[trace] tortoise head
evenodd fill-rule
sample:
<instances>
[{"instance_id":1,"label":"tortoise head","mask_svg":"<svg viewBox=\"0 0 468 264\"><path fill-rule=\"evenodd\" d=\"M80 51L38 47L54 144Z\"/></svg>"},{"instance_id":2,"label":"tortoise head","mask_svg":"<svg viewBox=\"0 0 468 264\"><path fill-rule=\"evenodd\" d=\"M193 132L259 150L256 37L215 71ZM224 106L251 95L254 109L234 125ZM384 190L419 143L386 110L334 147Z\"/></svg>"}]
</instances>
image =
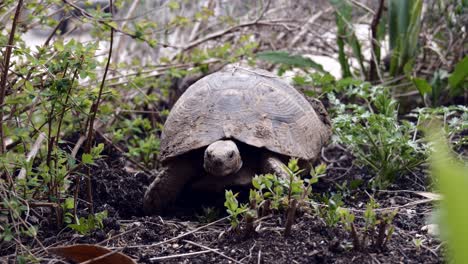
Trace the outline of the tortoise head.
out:
<instances>
[{"instance_id":1,"label":"tortoise head","mask_svg":"<svg viewBox=\"0 0 468 264\"><path fill-rule=\"evenodd\" d=\"M214 176L221 177L227 176L238 172L242 166L242 161L239 150L234 142L230 140L219 140L209 145L206 149L204 153L204 167L205 171Z\"/></svg>"}]
</instances>

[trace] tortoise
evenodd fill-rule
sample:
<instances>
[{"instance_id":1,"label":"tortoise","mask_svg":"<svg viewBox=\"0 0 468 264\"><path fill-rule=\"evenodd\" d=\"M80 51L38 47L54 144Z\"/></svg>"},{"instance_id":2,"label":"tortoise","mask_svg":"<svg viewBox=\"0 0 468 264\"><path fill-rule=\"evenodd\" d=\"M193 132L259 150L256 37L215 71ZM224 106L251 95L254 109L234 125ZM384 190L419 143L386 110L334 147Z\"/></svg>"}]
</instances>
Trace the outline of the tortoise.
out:
<instances>
[{"instance_id":1,"label":"tortoise","mask_svg":"<svg viewBox=\"0 0 468 264\"><path fill-rule=\"evenodd\" d=\"M144 210L148 213L160 213L175 201L187 183L207 191L218 191L232 185L249 185L254 174L274 173L283 177L288 177L282 166L291 156L307 162L314 161L319 155L322 147L331 137L331 125L326 111L320 101L304 97L301 93L278 77L264 70L237 67L233 66L204 77L189 87L174 105L165 123L161 136L159 159L162 166L156 178L146 191L144 198Z\"/></svg>"}]
</instances>

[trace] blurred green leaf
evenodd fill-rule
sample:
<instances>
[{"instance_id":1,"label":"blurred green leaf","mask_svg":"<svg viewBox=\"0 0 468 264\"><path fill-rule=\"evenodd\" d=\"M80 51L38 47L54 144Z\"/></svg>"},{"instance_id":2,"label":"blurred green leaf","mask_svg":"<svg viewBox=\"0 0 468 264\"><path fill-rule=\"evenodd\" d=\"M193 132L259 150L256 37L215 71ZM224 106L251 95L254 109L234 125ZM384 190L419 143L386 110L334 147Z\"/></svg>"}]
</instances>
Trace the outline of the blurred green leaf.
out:
<instances>
[{"instance_id":1,"label":"blurred green leaf","mask_svg":"<svg viewBox=\"0 0 468 264\"><path fill-rule=\"evenodd\" d=\"M426 80L419 78L413 78L413 82L416 87L421 95L424 96L424 95L432 93L432 88Z\"/></svg>"},{"instance_id":2,"label":"blurred green leaf","mask_svg":"<svg viewBox=\"0 0 468 264\"><path fill-rule=\"evenodd\" d=\"M468 251L465 249L468 244L468 226L466 222L468 218L468 185L468 167L464 165L453 157L446 141L443 136L442 129L430 129L429 138L433 145L434 149L431 159L432 170L433 176L438 184L443 198L441 202L441 210L445 213L441 214L442 233L448 241L449 252L453 258L453 263L465 263L468 259ZM433 131L440 131L439 133Z\"/></svg>"},{"instance_id":3,"label":"blurred green leaf","mask_svg":"<svg viewBox=\"0 0 468 264\"><path fill-rule=\"evenodd\" d=\"M392 53L390 67L390 74L394 76L400 74L407 62L416 56L417 52L419 35L421 24L422 0L416 0L412 1L406 0L390 0L389 5L389 17L388 21L389 33L389 43Z\"/></svg>"},{"instance_id":4,"label":"blurred green leaf","mask_svg":"<svg viewBox=\"0 0 468 264\"><path fill-rule=\"evenodd\" d=\"M453 90L459 87L460 83L462 83L468 76L468 56L465 56L462 60L455 65L455 68L448 79L450 87Z\"/></svg>"},{"instance_id":5,"label":"blurred green leaf","mask_svg":"<svg viewBox=\"0 0 468 264\"><path fill-rule=\"evenodd\" d=\"M83 164L92 164L94 163L93 158L93 156L91 154L85 153L82 156L82 160Z\"/></svg>"},{"instance_id":6,"label":"blurred green leaf","mask_svg":"<svg viewBox=\"0 0 468 264\"><path fill-rule=\"evenodd\" d=\"M272 63L279 64L303 68L312 68L322 72L325 72L322 66L309 58L304 57L299 55L292 55L287 52L281 51L265 51L257 53L256 57L261 60L264 60Z\"/></svg>"},{"instance_id":7,"label":"blurred green leaf","mask_svg":"<svg viewBox=\"0 0 468 264\"><path fill-rule=\"evenodd\" d=\"M349 33L347 24L351 17L352 8L346 1L342 0L330 0L330 2L335 8L335 17L337 28L337 35L338 55L338 59L341 66L342 74L342 78L350 77L351 73L350 66L345 51L345 42L347 37Z\"/></svg>"}]
</instances>

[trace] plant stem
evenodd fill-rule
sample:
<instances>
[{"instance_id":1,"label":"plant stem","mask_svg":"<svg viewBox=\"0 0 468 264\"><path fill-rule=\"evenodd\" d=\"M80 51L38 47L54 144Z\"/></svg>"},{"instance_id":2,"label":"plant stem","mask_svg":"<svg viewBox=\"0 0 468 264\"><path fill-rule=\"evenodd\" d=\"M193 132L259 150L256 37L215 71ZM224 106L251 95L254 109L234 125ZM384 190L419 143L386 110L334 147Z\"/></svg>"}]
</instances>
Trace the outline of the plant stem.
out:
<instances>
[{"instance_id":1,"label":"plant stem","mask_svg":"<svg viewBox=\"0 0 468 264\"><path fill-rule=\"evenodd\" d=\"M355 227L353 223L351 223L351 237L352 235L354 249L360 251L361 249L361 243Z\"/></svg>"},{"instance_id":2,"label":"plant stem","mask_svg":"<svg viewBox=\"0 0 468 264\"><path fill-rule=\"evenodd\" d=\"M371 36L372 34L371 43L371 50L370 67L368 79L370 81L375 81L377 78L377 72L378 64L377 66L378 61L376 60L381 59L376 57L376 51L378 47L377 33L378 27L383 10L385 0L380 0L378 9L374 16L373 20L371 24Z\"/></svg>"},{"instance_id":3,"label":"plant stem","mask_svg":"<svg viewBox=\"0 0 468 264\"><path fill-rule=\"evenodd\" d=\"M114 29L112 26L110 29L110 43L108 56L105 69L99 91L98 96L96 100L92 105L90 111L90 117L88 121L88 129L87 142L85 148L85 153L90 153L93 139L94 125L95 120L102 95L107 74L109 69L110 62L112 54ZM94 213L93 206L93 202L91 184L91 176L90 171L88 168L87 184L87 188L89 204L88 205L90 213ZM109 0L109 6L112 17L113 15L113 5L112 0Z\"/></svg>"},{"instance_id":4,"label":"plant stem","mask_svg":"<svg viewBox=\"0 0 468 264\"><path fill-rule=\"evenodd\" d=\"M3 66L3 70L2 77L0 83L0 129L0 154L3 154L5 151L4 139L3 122L3 106L5 99L6 90L6 86L10 61L14 39L15 32L19 17L23 0L19 0L16 9L15 15L13 20L9 38L5 53Z\"/></svg>"},{"instance_id":5,"label":"plant stem","mask_svg":"<svg viewBox=\"0 0 468 264\"><path fill-rule=\"evenodd\" d=\"M386 231L387 223L383 220L379 223L377 233L377 237L375 241L374 246L378 248L382 248L383 247L386 236L385 231Z\"/></svg>"},{"instance_id":6,"label":"plant stem","mask_svg":"<svg viewBox=\"0 0 468 264\"><path fill-rule=\"evenodd\" d=\"M254 199L250 201L250 209L246 214L246 226L245 233L246 237L250 235L254 232L254 218L249 212L250 210L255 211L257 210L256 205L256 200Z\"/></svg>"},{"instance_id":7,"label":"plant stem","mask_svg":"<svg viewBox=\"0 0 468 264\"><path fill-rule=\"evenodd\" d=\"M297 201L296 199L292 199L291 203L290 201L290 206L288 207L287 216L286 222L285 225L284 235L285 237L290 235L292 225L294 222L297 205Z\"/></svg>"}]
</instances>

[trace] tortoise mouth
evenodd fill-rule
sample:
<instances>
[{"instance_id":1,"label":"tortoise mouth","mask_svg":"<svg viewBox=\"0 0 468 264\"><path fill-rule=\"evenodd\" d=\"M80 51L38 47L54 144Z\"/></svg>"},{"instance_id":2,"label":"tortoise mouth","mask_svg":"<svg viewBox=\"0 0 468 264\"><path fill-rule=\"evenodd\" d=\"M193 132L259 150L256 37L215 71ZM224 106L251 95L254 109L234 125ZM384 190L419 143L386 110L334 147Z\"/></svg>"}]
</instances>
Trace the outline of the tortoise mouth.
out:
<instances>
[{"instance_id":1,"label":"tortoise mouth","mask_svg":"<svg viewBox=\"0 0 468 264\"><path fill-rule=\"evenodd\" d=\"M221 164L217 166L212 166L214 165L208 166L207 167L205 163L204 165L204 168L207 173L213 176L218 177L225 177L233 175L237 173L241 169L243 164L241 160L238 166L234 167L226 167L225 164Z\"/></svg>"}]
</instances>

